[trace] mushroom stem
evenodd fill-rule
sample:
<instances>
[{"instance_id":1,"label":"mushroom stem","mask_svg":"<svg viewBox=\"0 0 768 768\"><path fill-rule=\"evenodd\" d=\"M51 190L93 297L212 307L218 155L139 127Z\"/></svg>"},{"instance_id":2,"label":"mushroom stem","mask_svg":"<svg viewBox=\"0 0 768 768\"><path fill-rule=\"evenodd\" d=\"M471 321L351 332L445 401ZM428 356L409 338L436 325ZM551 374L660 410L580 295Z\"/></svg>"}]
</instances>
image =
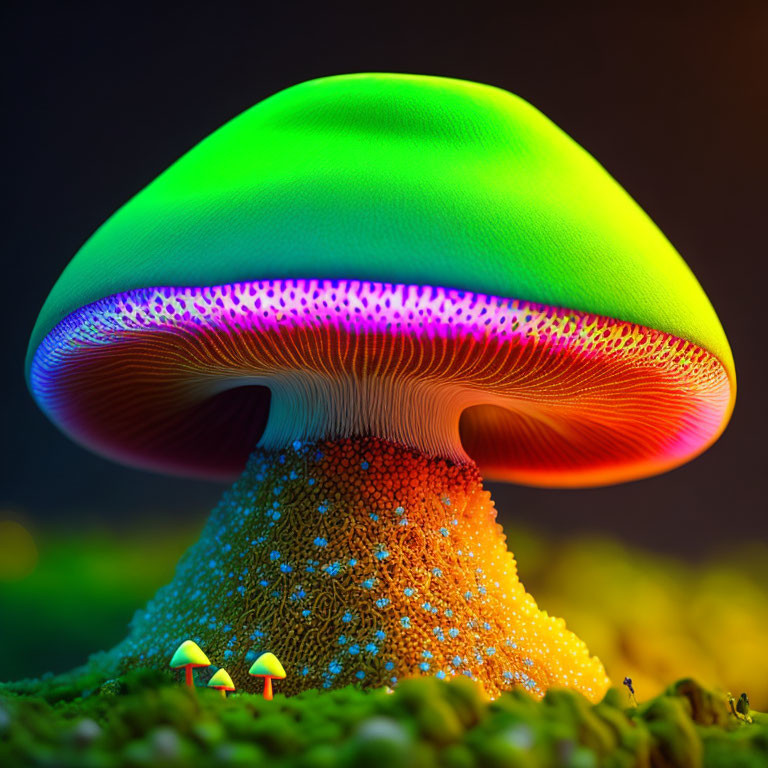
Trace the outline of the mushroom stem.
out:
<instances>
[{"instance_id":1,"label":"mushroom stem","mask_svg":"<svg viewBox=\"0 0 768 768\"><path fill-rule=\"evenodd\" d=\"M165 638L196 634L216 659L228 653L236 687L253 692L259 684L247 673L246 652L266 648L278 655L288 673L280 690L289 695L308 688L333 688L351 684L370 686L394 685L399 678L421 674L445 677L462 673L482 682L490 695L521 685L538 697L551 685L571 686L598 700L608 684L603 667L561 621L540 611L517 578L515 560L508 550L491 501L474 464L454 464L378 438L354 438L299 445L276 451L255 450L240 480L227 493L214 511L201 538L180 563L175 577L134 620L130 637L114 651L143 665L154 663L147 649L164 648ZM263 693L268 699L272 682L266 679Z\"/></svg>"},{"instance_id":2,"label":"mushroom stem","mask_svg":"<svg viewBox=\"0 0 768 768\"><path fill-rule=\"evenodd\" d=\"M194 687L193 672L193 665L185 665L185 681L186 685L190 687Z\"/></svg>"},{"instance_id":3,"label":"mushroom stem","mask_svg":"<svg viewBox=\"0 0 768 768\"><path fill-rule=\"evenodd\" d=\"M269 676L265 676L264 681L263 698L266 700L273 700L272 678Z\"/></svg>"},{"instance_id":4,"label":"mushroom stem","mask_svg":"<svg viewBox=\"0 0 768 768\"><path fill-rule=\"evenodd\" d=\"M459 464L472 463L462 447L459 431L460 414L469 406L477 403L477 395L443 381L415 381L399 375L377 375L358 379L336 375L320 375L315 372L291 372L274 375L269 383L271 395L269 416L258 447L266 451L278 450L298 439L303 442L329 438L342 439L358 434L373 434L429 456L439 456Z\"/></svg>"}]
</instances>

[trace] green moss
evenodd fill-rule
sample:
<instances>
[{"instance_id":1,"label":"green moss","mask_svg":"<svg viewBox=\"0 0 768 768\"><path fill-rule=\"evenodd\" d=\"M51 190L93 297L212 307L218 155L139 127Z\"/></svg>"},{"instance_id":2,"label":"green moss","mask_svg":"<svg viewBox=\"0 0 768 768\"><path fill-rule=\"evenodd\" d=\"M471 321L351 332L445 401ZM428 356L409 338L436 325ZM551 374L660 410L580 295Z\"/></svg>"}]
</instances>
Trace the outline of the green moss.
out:
<instances>
[{"instance_id":1,"label":"green moss","mask_svg":"<svg viewBox=\"0 0 768 768\"><path fill-rule=\"evenodd\" d=\"M701 765L702 755L702 743L694 723L688 714L689 708L685 702L678 698L666 697L659 697L643 708L643 718L652 737L653 744L651 753L653 764L663 766L680 766L680 768L697 768Z\"/></svg>"},{"instance_id":2,"label":"green moss","mask_svg":"<svg viewBox=\"0 0 768 768\"><path fill-rule=\"evenodd\" d=\"M743 722L728 714L726 698L685 679L639 708L622 708L622 697L613 692L595 706L571 691L551 691L541 703L521 692L508 693L489 703L469 679L445 682L424 678L406 681L391 695L382 689L366 692L351 687L327 693L309 691L289 699L278 693L270 703L255 695L236 694L223 701L217 692L168 683L154 673L135 672L120 681L119 692L106 695L85 691L64 701L52 687L36 696L9 693L7 685L0 687L0 765L6 768L39 764L68 768L87 766L245 766L267 764L281 768L527 768L555 765L571 768L657 766L667 768L758 768L768 761L768 726ZM704 709L690 702L706 702Z\"/></svg>"}]
</instances>

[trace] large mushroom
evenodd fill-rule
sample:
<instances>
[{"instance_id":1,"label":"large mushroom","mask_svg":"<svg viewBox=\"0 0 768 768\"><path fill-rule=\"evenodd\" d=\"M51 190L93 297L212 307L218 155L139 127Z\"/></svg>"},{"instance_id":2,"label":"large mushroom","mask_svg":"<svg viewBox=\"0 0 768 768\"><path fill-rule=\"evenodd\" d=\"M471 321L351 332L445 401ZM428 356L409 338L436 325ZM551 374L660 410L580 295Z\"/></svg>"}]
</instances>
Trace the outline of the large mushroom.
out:
<instances>
[{"instance_id":1,"label":"large mushroom","mask_svg":"<svg viewBox=\"0 0 768 768\"><path fill-rule=\"evenodd\" d=\"M205 139L117 212L84 245L55 285L40 315L29 346L27 379L38 404L59 427L82 444L132 466L213 479L239 478L216 507L199 542L184 557L173 580L135 617L128 638L110 653L115 666L162 663L169 638L200 634L213 654L227 658L239 687L254 690L242 660L255 641L278 652L290 673L283 689L390 684L407 674L470 675L492 694L519 685L540 696L551 685L570 686L597 700L608 685L604 668L560 620L540 611L522 586L481 476L541 486L594 486L646 477L678 466L710 446L726 426L736 393L732 356L717 316L690 270L653 223L596 161L526 101L490 86L433 77L367 74L320 79L289 88L256 105Z\"/></svg>"}]
</instances>

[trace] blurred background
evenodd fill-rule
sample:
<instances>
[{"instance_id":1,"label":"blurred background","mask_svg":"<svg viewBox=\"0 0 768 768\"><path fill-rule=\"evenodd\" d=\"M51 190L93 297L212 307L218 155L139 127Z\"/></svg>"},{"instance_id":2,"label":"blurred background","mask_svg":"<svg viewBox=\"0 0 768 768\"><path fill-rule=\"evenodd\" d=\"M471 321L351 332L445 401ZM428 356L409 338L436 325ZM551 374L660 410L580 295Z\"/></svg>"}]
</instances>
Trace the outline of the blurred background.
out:
<instances>
[{"instance_id":1,"label":"blurred background","mask_svg":"<svg viewBox=\"0 0 768 768\"><path fill-rule=\"evenodd\" d=\"M5 114L3 265L0 484L0 680L63 671L120 639L131 614L168 578L223 489L213 484L161 477L112 464L74 445L42 417L25 388L23 362L29 334L48 291L77 248L113 211L208 133L257 101L296 82L328 74L372 70L448 75L498 85L531 101L594 155L640 203L685 257L718 311L734 351L740 390L733 421L719 442L693 463L656 478L609 488L573 492L490 484L524 583L543 607L560 616L602 657L615 681L631 675L641 699L681 675L695 675L708 684L749 691L754 706L768 705L768 517L764 489L766 462L766 365L762 311L766 280L765 231L768 113L768 6L761 2L675 3L638 10L607 2L567 7L446 6L436 13L414 7L339 8L293 4L70 4L6 2L2 9L2 95Z\"/></svg>"}]
</instances>

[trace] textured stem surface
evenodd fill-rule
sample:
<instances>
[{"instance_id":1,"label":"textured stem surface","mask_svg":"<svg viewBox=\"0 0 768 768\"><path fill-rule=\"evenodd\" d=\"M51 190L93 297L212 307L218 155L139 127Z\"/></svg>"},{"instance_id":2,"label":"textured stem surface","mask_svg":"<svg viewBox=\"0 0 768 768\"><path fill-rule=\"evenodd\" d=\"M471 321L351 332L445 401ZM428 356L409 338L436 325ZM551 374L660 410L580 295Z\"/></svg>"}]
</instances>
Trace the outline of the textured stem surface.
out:
<instances>
[{"instance_id":1,"label":"textured stem surface","mask_svg":"<svg viewBox=\"0 0 768 768\"><path fill-rule=\"evenodd\" d=\"M249 664L260 652L273 651L287 670L279 691L290 694L312 687L332 688L358 682L368 686L392 685L407 675L465 675L481 681L490 695L520 685L539 696L552 684L576 688L592 699L600 698L608 683L602 666L560 620L541 612L518 580L513 555L509 553L491 501L473 464L455 465L373 437L292 446L282 451L255 451L241 479L224 495L196 545L182 559L174 579L134 618L130 636L110 654L119 654L122 664L166 666L174 648L184 639L195 639L216 666L227 666L239 690L256 690L256 682L248 674Z\"/></svg>"}]
</instances>

